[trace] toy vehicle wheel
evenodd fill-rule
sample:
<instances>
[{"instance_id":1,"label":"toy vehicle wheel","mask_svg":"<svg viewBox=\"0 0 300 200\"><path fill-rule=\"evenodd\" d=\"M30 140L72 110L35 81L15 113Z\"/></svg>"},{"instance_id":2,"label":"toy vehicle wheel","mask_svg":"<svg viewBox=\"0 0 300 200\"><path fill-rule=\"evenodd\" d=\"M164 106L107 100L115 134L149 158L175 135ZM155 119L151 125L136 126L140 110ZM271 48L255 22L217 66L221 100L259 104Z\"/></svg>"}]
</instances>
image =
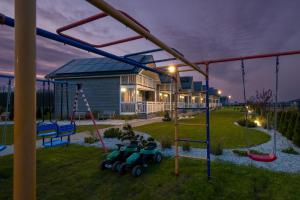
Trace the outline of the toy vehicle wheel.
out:
<instances>
[{"instance_id":1,"label":"toy vehicle wheel","mask_svg":"<svg viewBox=\"0 0 300 200\"><path fill-rule=\"evenodd\" d=\"M118 171L120 175L121 175L125 174L126 170L126 163L121 163L123 164L120 164Z\"/></svg>"},{"instance_id":2,"label":"toy vehicle wheel","mask_svg":"<svg viewBox=\"0 0 300 200\"><path fill-rule=\"evenodd\" d=\"M162 160L162 154L159 152L157 152L154 157L154 161L157 163L160 163Z\"/></svg>"},{"instance_id":3,"label":"toy vehicle wheel","mask_svg":"<svg viewBox=\"0 0 300 200\"><path fill-rule=\"evenodd\" d=\"M107 169L106 164L107 166L108 162L109 161L105 160L101 162L100 165L100 169L103 170Z\"/></svg>"},{"instance_id":4,"label":"toy vehicle wheel","mask_svg":"<svg viewBox=\"0 0 300 200\"><path fill-rule=\"evenodd\" d=\"M135 166L132 170L132 175L135 177L137 177L141 175L143 171L142 166L139 165Z\"/></svg>"},{"instance_id":5,"label":"toy vehicle wheel","mask_svg":"<svg viewBox=\"0 0 300 200\"><path fill-rule=\"evenodd\" d=\"M119 170L120 166L122 163L119 161L115 161L117 162L114 162L112 166L112 170L117 172Z\"/></svg>"}]
</instances>

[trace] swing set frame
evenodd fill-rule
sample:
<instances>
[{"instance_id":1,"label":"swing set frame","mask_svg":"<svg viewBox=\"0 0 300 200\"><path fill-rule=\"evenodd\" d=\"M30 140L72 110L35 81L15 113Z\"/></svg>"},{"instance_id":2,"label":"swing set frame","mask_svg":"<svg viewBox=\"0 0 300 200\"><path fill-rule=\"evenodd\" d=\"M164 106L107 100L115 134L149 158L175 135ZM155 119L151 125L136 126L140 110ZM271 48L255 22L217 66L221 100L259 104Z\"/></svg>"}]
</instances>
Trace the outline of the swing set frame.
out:
<instances>
[{"instance_id":1,"label":"swing set frame","mask_svg":"<svg viewBox=\"0 0 300 200\"><path fill-rule=\"evenodd\" d=\"M126 57L120 57L96 48L90 45L59 35L50 32L36 27L36 0L30 0L26 1L20 0L15 0L15 9L16 29L15 33L16 43L15 45L16 53L15 57L18 62L16 62L16 83L17 93L15 100L15 114L16 118L15 122L14 139L15 146L14 163L14 199L36 199L36 164L35 141L35 102L35 88L35 48L36 34L43 37L103 56L157 73L162 74L166 74L166 72L151 68ZM209 80L209 68L210 64L268 57L280 56L300 54L300 51L272 54L265 54L251 56L212 60L206 60L194 63L186 59L182 54L168 46L148 32L133 20L129 18L114 8L103 0L86 0L90 3L133 30L182 62L183 63L175 66L177 70L175 79L177 83L176 95L178 95L178 81L179 67L184 66L190 66L192 71L198 72L204 76L206 80L206 95L208 98ZM209 101L206 101L206 133L207 137L206 141L207 147L207 174L210 178L210 145L209 147L210 122ZM0 24L4 24L14 28L15 20L0 14ZM175 129L175 134L176 154L178 153L178 122L176 118ZM178 155L175 158L175 174L179 175ZM205 65L205 72L197 65ZM27 105L25 108L23 104Z\"/></svg>"}]
</instances>

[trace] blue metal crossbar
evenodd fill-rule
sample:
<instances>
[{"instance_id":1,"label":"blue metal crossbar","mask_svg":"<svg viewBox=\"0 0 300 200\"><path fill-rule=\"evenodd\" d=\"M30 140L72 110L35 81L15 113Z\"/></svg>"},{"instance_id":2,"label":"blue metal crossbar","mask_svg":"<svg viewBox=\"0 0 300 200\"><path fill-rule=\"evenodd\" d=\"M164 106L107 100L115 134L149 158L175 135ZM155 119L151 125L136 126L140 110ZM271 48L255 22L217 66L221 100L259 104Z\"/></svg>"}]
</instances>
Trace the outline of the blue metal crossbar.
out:
<instances>
[{"instance_id":1,"label":"blue metal crossbar","mask_svg":"<svg viewBox=\"0 0 300 200\"><path fill-rule=\"evenodd\" d=\"M176 60L176 58L169 58L165 59L157 60L147 62L143 62L142 64L146 64L157 63L163 62Z\"/></svg>"},{"instance_id":2,"label":"blue metal crossbar","mask_svg":"<svg viewBox=\"0 0 300 200\"><path fill-rule=\"evenodd\" d=\"M130 57L138 55L152 53L162 51L164 50L160 48L156 49L155 49L144 51L138 52L130 54L124 55L124 57Z\"/></svg>"},{"instance_id":3,"label":"blue metal crossbar","mask_svg":"<svg viewBox=\"0 0 300 200\"><path fill-rule=\"evenodd\" d=\"M165 73L160 71L153 68L148 67L132 59L131 59L124 57L120 57L116 55L107 52L93 47L90 45L82 43L54 33L45 30L40 28L36 28L36 34L42 37L50 39L54 41L60 42L77 48L103 56L108 58L135 66L140 68L160 74L168 75ZM3 15L4 14L0 14L0 18L1 18L0 22L8 26L13 27L15 26L15 22L14 19Z\"/></svg>"}]
</instances>

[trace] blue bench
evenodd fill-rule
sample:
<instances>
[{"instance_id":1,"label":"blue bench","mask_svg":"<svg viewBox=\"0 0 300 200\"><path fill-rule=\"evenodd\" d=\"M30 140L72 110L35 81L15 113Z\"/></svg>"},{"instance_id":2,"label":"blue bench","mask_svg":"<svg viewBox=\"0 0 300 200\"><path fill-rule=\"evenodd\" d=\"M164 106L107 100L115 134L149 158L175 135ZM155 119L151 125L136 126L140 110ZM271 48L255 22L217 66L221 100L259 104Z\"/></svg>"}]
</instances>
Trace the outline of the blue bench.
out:
<instances>
[{"instance_id":1,"label":"blue bench","mask_svg":"<svg viewBox=\"0 0 300 200\"><path fill-rule=\"evenodd\" d=\"M71 122L73 123L63 125L59 125L56 123L39 123L37 127L37 135L43 139L43 146L47 148L48 147L60 146L64 145L68 145L70 142L70 137L76 133L76 126L74 122ZM50 139L50 141L45 142L46 137ZM67 140L63 140L64 137L67 137Z\"/></svg>"}]
</instances>

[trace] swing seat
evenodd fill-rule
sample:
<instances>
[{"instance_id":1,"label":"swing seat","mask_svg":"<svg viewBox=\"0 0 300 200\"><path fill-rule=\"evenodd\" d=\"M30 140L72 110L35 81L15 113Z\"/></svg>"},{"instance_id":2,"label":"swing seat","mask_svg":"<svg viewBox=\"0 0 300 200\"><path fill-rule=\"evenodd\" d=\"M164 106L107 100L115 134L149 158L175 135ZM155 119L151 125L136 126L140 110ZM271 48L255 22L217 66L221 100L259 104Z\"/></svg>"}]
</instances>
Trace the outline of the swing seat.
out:
<instances>
[{"instance_id":1,"label":"swing seat","mask_svg":"<svg viewBox=\"0 0 300 200\"><path fill-rule=\"evenodd\" d=\"M276 160L277 158L275 154L273 153L262 155L250 153L248 153L248 157L253 160L255 161L262 162L272 162Z\"/></svg>"},{"instance_id":2,"label":"swing seat","mask_svg":"<svg viewBox=\"0 0 300 200\"><path fill-rule=\"evenodd\" d=\"M6 146L4 145L0 145L0 152L6 149Z\"/></svg>"},{"instance_id":3,"label":"swing seat","mask_svg":"<svg viewBox=\"0 0 300 200\"><path fill-rule=\"evenodd\" d=\"M58 140L60 139L56 140L50 141L44 143L43 145L45 148L49 148L53 147L60 146L68 145L69 143L68 141L64 140Z\"/></svg>"}]
</instances>

